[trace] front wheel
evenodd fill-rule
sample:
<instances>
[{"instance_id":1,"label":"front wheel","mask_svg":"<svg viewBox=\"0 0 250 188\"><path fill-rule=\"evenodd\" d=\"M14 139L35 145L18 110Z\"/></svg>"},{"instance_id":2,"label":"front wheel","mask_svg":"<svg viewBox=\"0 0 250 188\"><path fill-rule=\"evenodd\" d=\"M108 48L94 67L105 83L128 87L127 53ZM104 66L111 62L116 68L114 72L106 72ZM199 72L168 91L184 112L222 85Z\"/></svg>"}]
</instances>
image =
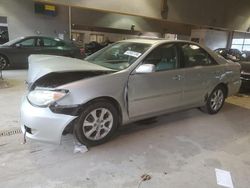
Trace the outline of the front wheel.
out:
<instances>
[{"instance_id":1,"label":"front wheel","mask_svg":"<svg viewBox=\"0 0 250 188\"><path fill-rule=\"evenodd\" d=\"M117 128L118 124L118 112L114 105L109 102L105 100L98 100L87 105L79 118L79 119L74 128L74 132L79 142L83 144L88 146L92 146L104 143L105 142L111 138Z\"/></svg>"},{"instance_id":2,"label":"front wheel","mask_svg":"<svg viewBox=\"0 0 250 188\"><path fill-rule=\"evenodd\" d=\"M224 93L226 93L224 88L220 86L217 86L212 92L209 97L207 101L205 106L201 108L201 110L206 112L210 114L215 114L219 112L222 107L223 107L226 96L225 96L226 94Z\"/></svg>"},{"instance_id":3,"label":"front wheel","mask_svg":"<svg viewBox=\"0 0 250 188\"><path fill-rule=\"evenodd\" d=\"M3 70L7 68L8 64L8 59L4 56L0 54L0 70Z\"/></svg>"}]
</instances>

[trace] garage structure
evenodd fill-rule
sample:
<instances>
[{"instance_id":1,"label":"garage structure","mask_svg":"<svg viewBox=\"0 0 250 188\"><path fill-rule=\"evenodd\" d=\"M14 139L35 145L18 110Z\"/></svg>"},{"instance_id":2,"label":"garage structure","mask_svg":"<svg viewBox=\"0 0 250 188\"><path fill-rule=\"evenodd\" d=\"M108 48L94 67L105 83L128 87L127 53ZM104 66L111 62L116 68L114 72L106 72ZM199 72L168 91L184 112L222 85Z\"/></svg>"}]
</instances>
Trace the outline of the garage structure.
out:
<instances>
[{"instance_id":1,"label":"garage structure","mask_svg":"<svg viewBox=\"0 0 250 188\"><path fill-rule=\"evenodd\" d=\"M103 40L108 37L113 41L140 36L151 36L173 38L177 36L178 39L198 39L204 44L213 49L218 48L230 47L236 40L231 40L241 38L239 42L243 45L242 39L248 39L249 23L249 6L246 6L247 1L241 1L236 3L232 1L224 1L218 2L214 1L194 1L190 4L182 1L164 1L158 0L153 3L149 1L144 1L134 4L129 4L125 2L110 2L103 4L93 1L89 2L81 1L24 1L21 6L21 1L8 1L2 2L1 10L3 17L8 17L9 38L13 39L20 36L33 35L45 35L65 38L66 39L79 37L87 43L94 39ZM34 3L44 3L48 5L55 5L56 16L43 15L35 12ZM18 21L21 17L28 23L22 24ZM216 37L217 44L213 44L213 37ZM32 22L32 27L28 24ZM133 25L133 31L130 30ZM235 47L241 48L239 45ZM110 4L113 6L106 6ZM15 11L8 11L11 9Z\"/></svg>"},{"instance_id":2,"label":"garage structure","mask_svg":"<svg viewBox=\"0 0 250 188\"><path fill-rule=\"evenodd\" d=\"M73 153L73 151L83 151L84 146L79 144L71 134L64 136L61 146L29 141L23 145L23 133L21 135L19 110L21 97L26 90L27 70L4 70L0 82L0 155L4 157L0 158L0 179L4 187L169 187L240 187L245 188L249 186L250 164L249 158L250 154L249 146L250 138L249 119L250 107L249 90L240 91L237 95L227 99L224 107L219 114L211 116L202 113L197 109L188 110L162 116L141 122L133 123L121 128L112 140L102 145L90 148L88 153ZM214 0L193 0L189 1L181 0L153 0L124 1L110 0L103 1L97 0L41 0L37 1L27 0L11 0L0 2L0 22L1 40L11 40L24 36L45 36L74 42L82 49L92 42L101 43L140 38L163 38L173 40L184 40L197 42L213 50L228 48L236 49L248 55L250 48L250 2L246 0L223 0L219 2Z\"/></svg>"}]
</instances>

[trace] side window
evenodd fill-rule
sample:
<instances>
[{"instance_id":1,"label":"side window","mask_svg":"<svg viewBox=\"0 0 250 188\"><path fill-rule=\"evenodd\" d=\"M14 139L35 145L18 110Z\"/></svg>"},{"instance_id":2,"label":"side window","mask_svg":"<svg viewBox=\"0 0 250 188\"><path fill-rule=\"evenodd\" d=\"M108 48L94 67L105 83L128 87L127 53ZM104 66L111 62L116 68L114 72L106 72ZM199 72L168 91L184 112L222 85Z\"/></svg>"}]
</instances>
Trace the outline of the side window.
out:
<instances>
[{"instance_id":1,"label":"side window","mask_svg":"<svg viewBox=\"0 0 250 188\"><path fill-rule=\"evenodd\" d=\"M57 46L57 41L51 39L45 38L43 40L45 48L46 47L53 47Z\"/></svg>"},{"instance_id":2,"label":"side window","mask_svg":"<svg viewBox=\"0 0 250 188\"><path fill-rule=\"evenodd\" d=\"M177 67L177 50L175 45L173 44L166 44L159 47L158 47L149 54L144 60L144 64L154 64L156 68L156 71L162 71L176 69Z\"/></svg>"},{"instance_id":3,"label":"side window","mask_svg":"<svg viewBox=\"0 0 250 188\"><path fill-rule=\"evenodd\" d=\"M184 67L204 66L214 65L216 64L214 60L210 57L208 53L198 46L193 44L184 44L181 46L182 54L182 62Z\"/></svg>"},{"instance_id":4,"label":"side window","mask_svg":"<svg viewBox=\"0 0 250 188\"><path fill-rule=\"evenodd\" d=\"M43 47L44 46L44 42L42 38L38 38L36 44L36 46Z\"/></svg>"},{"instance_id":5,"label":"side window","mask_svg":"<svg viewBox=\"0 0 250 188\"><path fill-rule=\"evenodd\" d=\"M34 45L35 39L33 38L29 38L31 39L24 40L19 43L17 43L24 47L34 47Z\"/></svg>"}]
</instances>

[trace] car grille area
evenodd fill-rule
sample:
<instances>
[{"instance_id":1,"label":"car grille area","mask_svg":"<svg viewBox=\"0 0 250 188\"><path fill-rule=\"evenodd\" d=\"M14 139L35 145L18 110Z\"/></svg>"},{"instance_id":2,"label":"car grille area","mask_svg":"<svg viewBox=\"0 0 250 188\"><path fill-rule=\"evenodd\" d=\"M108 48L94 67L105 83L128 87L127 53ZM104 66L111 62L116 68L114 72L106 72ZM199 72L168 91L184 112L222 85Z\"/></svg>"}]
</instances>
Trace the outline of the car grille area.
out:
<instances>
[{"instance_id":1,"label":"car grille area","mask_svg":"<svg viewBox=\"0 0 250 188\"><path fill-rule=\"evenodd\" d=\"M27 133L32 134L32 129L31 128L26 126L25 124L24 126L25 130Z\"/></svg>"}]
</instances>

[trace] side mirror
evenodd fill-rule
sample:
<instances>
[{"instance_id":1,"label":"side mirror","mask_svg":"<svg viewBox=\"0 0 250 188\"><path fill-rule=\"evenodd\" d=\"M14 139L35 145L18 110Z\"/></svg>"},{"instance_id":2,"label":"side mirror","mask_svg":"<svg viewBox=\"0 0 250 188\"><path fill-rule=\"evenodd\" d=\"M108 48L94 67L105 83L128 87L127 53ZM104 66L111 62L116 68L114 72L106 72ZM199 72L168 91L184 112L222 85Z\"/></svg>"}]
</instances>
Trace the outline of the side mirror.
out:
<instances>
[{"instance_id":1,"label":"side mirror","mask_svg":"<svg viewBox=\"0 0 250 188\"><path fill-rule=\"evenodd\" d=\"M247 58L247 54L245 53L243 53L242 56L243 59L246 59Z\"/></svg>"},{"instance_id":2,"label":"side mirror","mask_svg":"<svg viewBox=\"0 0 250 188\"><path fill-rule=\"evenodd\" d=\"M155 72L155 68L156 69L154 64L143 64L141 65L137 68L135 72L141 74L146 73L150 73Z\"/></svg>"}]
</instances>

